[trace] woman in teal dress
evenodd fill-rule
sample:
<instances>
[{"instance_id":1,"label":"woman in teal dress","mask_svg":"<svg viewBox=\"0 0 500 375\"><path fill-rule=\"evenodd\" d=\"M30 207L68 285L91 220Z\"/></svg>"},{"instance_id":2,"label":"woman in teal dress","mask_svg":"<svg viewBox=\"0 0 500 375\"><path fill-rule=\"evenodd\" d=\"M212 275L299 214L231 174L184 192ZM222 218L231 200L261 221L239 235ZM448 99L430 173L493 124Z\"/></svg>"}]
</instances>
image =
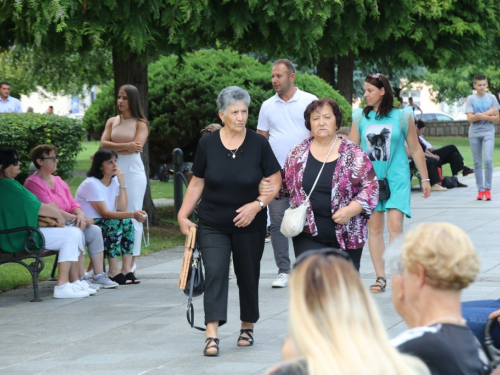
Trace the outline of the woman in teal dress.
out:
<instances>
[{"instance_id":1,"label":"woman in teal dress","mask_svg":"<svg viewBox=\"0 0 500 375\"><path fill-rule=\"evenodd\" d=\"M372 260L377 276L376 281L370 288L371 292L376 293L385 291L386 284L385 273L385 265L383 257L385 246L383 236L385 221L385 212L387 212L387 224L389 232L389 244L402 233L404 216L411 217L410 204L411 184L408 159L405 148L405 141L422 178L423 188L423 198L429 198L431 189L424 156L417 137L411 109L406 110L395 108L393 104L393 93L391 85L385 75L379 73L367 75L364 84L364 95L367 105L363 110L353 111L353 121L350 140L357 144L361 144L362 149L367 153L373 165L378 178L386 178L390 189L390 197L385 200L380 200L371 217L368 221L369 233L368 243Z\"/></svg>"}]
</instances>

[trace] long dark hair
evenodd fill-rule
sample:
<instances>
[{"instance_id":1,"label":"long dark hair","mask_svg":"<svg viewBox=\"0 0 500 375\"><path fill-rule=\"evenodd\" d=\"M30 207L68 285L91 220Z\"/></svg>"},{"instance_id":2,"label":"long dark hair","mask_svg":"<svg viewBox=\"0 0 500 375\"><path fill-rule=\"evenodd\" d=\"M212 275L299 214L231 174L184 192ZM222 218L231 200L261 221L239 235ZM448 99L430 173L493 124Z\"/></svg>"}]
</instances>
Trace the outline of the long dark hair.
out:
<instances>
[{"instance_id":1,"label":"long dark hair","mask_svg":"<svg viewBox=\"0 0 500 375\"><path fill-rule=\"evenodd\" d=\"M126 92L129 104L129 108L132 114L132 116L144 122L149 126L149 124L144 114L140 97L138 89L134 85L127 84L120 87L118 91L123 90Z\"/></svg>"},{"instance_id":2,"label":"long dark hair","mask_svg":"<svg viewBox=\"0 0 500 375\"><path fill-rule=\"evenodd\" d=\"M91 167L87 173L87 177L94 177L100 180L104 177L104 175L101 169L103 162L110 160L113 156L118 160L118 156L115 151L108 149L99 149L94 155Z\"/></svg>"},{"instance_id":3,"label":"long dark hair","mask_svg":"<svg viewBox=\"0 0 500 375\"><path fill-rule=\"evenodd\" d=\"M394 107L394 96L393 91L388 79L385 75L380 73L374 74L368 74L364 81L380 89L385 88L385 93L383 96L375 118L380 119L388 116L391 111ZM369 118L368 113L373 110L373 106L368 106L363 109L363 113L366 118Z\"/></svg>"}]
</instances>

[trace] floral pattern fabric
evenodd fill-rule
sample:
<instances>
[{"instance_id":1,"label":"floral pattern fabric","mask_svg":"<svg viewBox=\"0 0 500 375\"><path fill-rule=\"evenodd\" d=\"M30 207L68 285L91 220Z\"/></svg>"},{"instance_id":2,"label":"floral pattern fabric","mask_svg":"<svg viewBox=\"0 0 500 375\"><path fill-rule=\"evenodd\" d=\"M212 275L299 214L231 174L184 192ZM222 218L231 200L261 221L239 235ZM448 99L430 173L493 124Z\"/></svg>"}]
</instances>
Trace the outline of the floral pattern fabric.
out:
<instances>
[{"instance_id":1,"label":"floral pattern fabric","mask_svg":"<svg viewBox=\"0 0 500 375\"><path fill-rule=\"evenodd\" d=\"M134 227L131 219L110 219L96 218L94 220L95 224L101 228L104 241L104 245L105 253L107 258L116 258L124 254L133 254L135 235Z\"/></svg>"},{"instance_id":2,"label":"floral pattern fabric","mask_svg":"<svg viewBox=\"0 0 500 375\"><path fill-rule=\"evenodd\" d=\"M342 139L339 148L339 157L332 177L331 208L332 215L339 209L348 205L353 200L360 204L363 209L362 213L353 217L345 225L335 224L336 236L341 248L345 250L362 248L366 241L368 234L367 222L378 202L379 192L377 178L373 166L368 157L361 148L348 140ZM282 173L283 185L280 191L280 198L289 197L291 206L297 207L307 200L307 196L302 185L303 177L313 138L312 136L291 149L286 159ZM314 235L318 234L313 211L308 201L307 216L304 232Z\"/></svg>"}]
</instances>

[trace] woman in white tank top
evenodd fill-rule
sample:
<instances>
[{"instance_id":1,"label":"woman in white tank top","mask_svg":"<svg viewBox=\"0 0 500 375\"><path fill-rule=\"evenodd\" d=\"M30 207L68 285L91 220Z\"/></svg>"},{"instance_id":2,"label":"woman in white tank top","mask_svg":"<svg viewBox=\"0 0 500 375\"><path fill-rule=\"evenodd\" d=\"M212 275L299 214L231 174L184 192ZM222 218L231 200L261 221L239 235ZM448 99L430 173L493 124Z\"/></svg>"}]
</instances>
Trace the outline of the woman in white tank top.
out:
<instances>
[{"instance_id":1,"label":"woman in white tank top","mask_svg":"<svg viewBox=\"0 0 500 375\"><path fill-rule=\"evenodd\" d=\"M119 88L117 102L119 115L108 119L105 126L105 129L101 138L100 147L110 149L116 152L119 156L119 168L124 174L128 197L128 211L142 210L143 203L147 182L147 178L142 160L140 154L147 139L149 134L149 124L143 113L142 105L140 99L139 93L136 87L132 85L125 85ZM140 255L143 230L143 225L134 219L133 222L135 230L135 239L133 255L133 269L135 269L135 257Z\"/></svg>"}]
</instances>

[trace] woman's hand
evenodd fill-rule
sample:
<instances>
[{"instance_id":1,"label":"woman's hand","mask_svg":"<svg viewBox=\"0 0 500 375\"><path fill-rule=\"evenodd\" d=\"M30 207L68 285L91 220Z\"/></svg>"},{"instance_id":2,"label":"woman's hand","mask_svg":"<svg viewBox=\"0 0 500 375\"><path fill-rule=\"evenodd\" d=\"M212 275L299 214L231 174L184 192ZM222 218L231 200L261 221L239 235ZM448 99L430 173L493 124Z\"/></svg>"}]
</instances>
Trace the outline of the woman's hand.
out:
<instances>
[{"instance_id":1,"label":"woman's hand","mask_svg":"<svg viewBox=\"0 0 500 375\"><path fill-rule=\"evenodd\" d=\"M88 227L94 224L94 219L90 217L86 216L85 218L87 228Z\"/></svg>"},{"instance_id":2,"label":"woman's hand","mask_svg":"<svg viewBox=\"0 0 500 375\"><path fill-rule=\"evenodd\" d=\"M125 184L124 175L122 171L118 168L116 173L116 177L118 181L120 186L125 186Z\"/></svg>"},{"instance_id":3,"label":"woman's hand","mask_svg":"<svg viewBox=\"0 0 500 375\"><path fill-rule=\"evenodd\" d=\"M79 212L71 221L78 227L82 230L84 230L87 226L87 222L85 214L83 212Z\"/></svg>"},{"instance_id":4,"label":"woman's hand","mask_svg":"<svg viewBox=\"0 0 500 375\"><path fill-rule=\"evenodd\" d=\"M422 184L422 188L423 192L422 196L423 198L427 198L430 197L431 191L431 186L430 181L424 181Z\"/></svg>"},{"instance_id":5,"label":"woman's hand","mask_svg":"<svg viewBox=\"0 0 500 375\"><path fill-rule=\"evenodd\" d=\"M363 207L359 203L355 201L351 201L347 206L339 208L332 216L332 220L336 223L342 225L346 224L351 218L359 214L363 211Z\"/></svg>"},{"instance_id":6,"label":"woman's hand","mask_svg":"<svg viewBox=\"0 0 500 375\"><path fill-rule=\"evenodd\" d=\"M141 210L137 210L133 212L133 218L139 222L141 223L145 222L147 218L147 214L145 211Z\"/></svg>"},{"instance_id":7,"label":"woman's hand","mask_svg":"<svg viewBox=\"0 0 500 375\"><path fill-rule=\"evenodd\" d=\"M274 187L272 183L271 184L271 180L269 177L265 177L267 178L262 179L259 185L259 195L266 196L267 196L273 193Z\"/></svg>"},{"instance_id":8,"label":"woman's hand","mask_svg":"<svg viewBox=\"0 0 500 375\"><path fill-rule=\"evenodd\" d=\"M489 319L493 319L498 318L499 324L500 322L500 309L498 310L497 310L493 312L489 315Z\"/></svg>"},{"instance_id":9,"label":"woman's hand","mask_svg":"<svg viewBox=\"0 0 500 375\"><path fill-rule=\"evenodd\" d=\"M245 227L251 224L257 213L261 211L260 205L256 200L243 206L236 210L238 214L233 220L236 227Z\"/></svg>"},{"instance_id":10,"label":"woman's hand","mask_svg":"<svg viewBox=\"0 0 500 375\"><path fill-rule=\"evenodd\" d=\"M192 222L187 218L185 217L181 217L183 218L178 217L179 226L182 234L187 235L189 234L189 231L191 227L197 227L197 225Z\"/></svg>"},{"instance_id":11,"label":"woman's hand","mask_svg":"<svg viewBox=\"0 0 500 375\"><path fill-rule=\"evenodd\" d=\"M142 151L143 147L140 143L141 142L128 142L127 145L126 150L131 153L139 153Z\"/></svg>"}]
</instances>

